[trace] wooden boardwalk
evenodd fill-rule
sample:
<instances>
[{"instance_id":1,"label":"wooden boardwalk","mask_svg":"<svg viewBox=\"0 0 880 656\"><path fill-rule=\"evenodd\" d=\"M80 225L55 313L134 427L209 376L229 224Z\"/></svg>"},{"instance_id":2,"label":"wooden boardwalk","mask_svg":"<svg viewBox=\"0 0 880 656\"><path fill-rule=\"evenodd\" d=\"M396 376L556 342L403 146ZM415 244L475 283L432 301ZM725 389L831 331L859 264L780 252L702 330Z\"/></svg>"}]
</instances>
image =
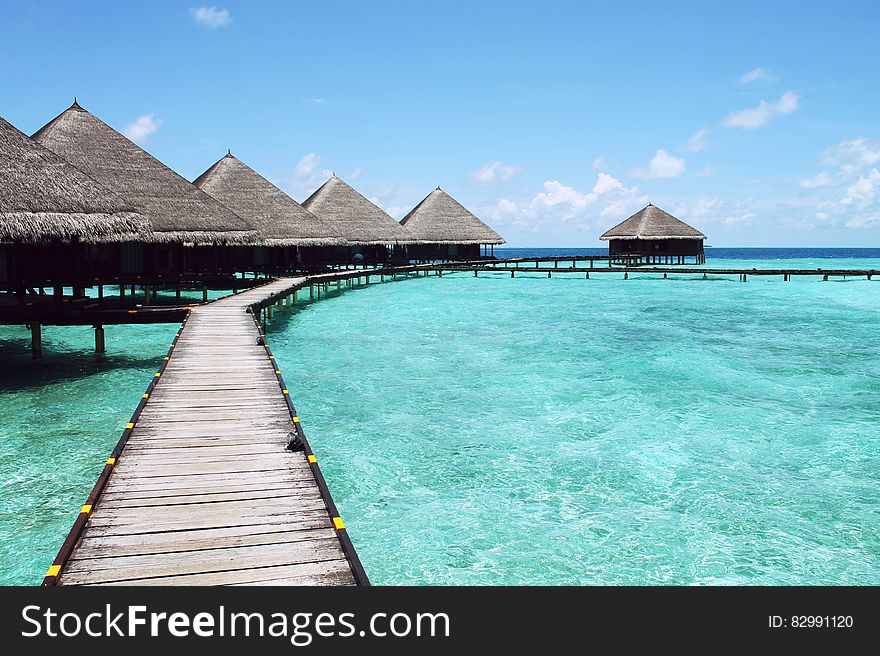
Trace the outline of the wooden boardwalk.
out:
<instances>
[{"instance_id":1,"label":"wooden boardwalk","mask_svg":"<svg viewBox=\"0 0 880 656\"><path fill-rule=\"evenodd\" d=\"M247 306L302 282L288 278L193 309L176 339L162 371L156 377L106 469L46 578L43 585L286 585L347 585L368 583L291 404L281 375ZM303 438L305 450L294 452L285 448L291 435Z\"/></svg>"}]
</instances>

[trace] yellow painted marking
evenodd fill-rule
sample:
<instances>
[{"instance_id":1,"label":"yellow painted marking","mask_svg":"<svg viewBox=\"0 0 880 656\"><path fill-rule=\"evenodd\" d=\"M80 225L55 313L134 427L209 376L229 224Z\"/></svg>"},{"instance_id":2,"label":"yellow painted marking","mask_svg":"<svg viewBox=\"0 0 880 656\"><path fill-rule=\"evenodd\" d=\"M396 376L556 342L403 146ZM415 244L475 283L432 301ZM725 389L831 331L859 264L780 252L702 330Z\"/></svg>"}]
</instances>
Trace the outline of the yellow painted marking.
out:
<instances>
[{"instance_id":1,"label":"yellow painted marking","mask_svg":"<svg viewBox=\"0 0 880 656\"><path fill-rule=\"evenodd\" d=\"M134 423L128 423L126 426L127 429L133 429L134 427Z\"/></svg>"},{"instance_id":2,"label":"yellow painted marking","mask_svg":"<svg viewBox=\"0 0 880 656\"><path fill-rule=\"evenodd\" d=\"M148 399L149 398L149 394L148 393L144 393L143 396L144 399Z\"/></svg>"},{"instance_id":3,"label":"yellow painted marking","mask_svg":"<svg viewBox=\"0 0 880 656\"><path fill-rule=\"evenodd\" d=\"M161 374L162 373L158 372L153 376L157 378L161 376Z\"/></svg>"},{"instance_id":4,"label":"yellow painted marking","mask_svg":"<svg viewBox=\"0 0 880 656\"><path fill-rule=\"evenodd\" d=\"M275 359L274 355L270 355L269 358L270 359Z\"/></svg>"},{"instance_id":5,"label":"yellow painted marking","mask_svg":"<svg viewBox=\"0 0 880 656\"><path fill-rule=\"evenodd\" d=\"M166 356L164 358L165 361L169 361L170 359L170 357Z\"/></svg>"},{"instance_id":6,"label":"yellow painted marking","mask_svg":"<svg viewBox=\"0 0 880 656\"><path fill-rule=\"evenodd\" d=\"M92 505L90 504L85 504L81 509L81 513L85 513L88 514L90 513L92 509Z\"/></svg>"},{"instance_id":7,"label":"yellow painted marking","mask_svg":"<svg viewBox=\"0 0 880 656\"><path fill-rule=\"evenodd\" d=\"M333 517L332 519L334 527L337 530L345 529L345 525L341 517Z\"/></svg>"},{"instance_id":8,"label":"yellow painted marking","mask_svg":"<svg viewBox=\"0 0 880 656\"><path fill-rule=\"evenodd\" d=\"M107 459L106 464L109 465L115 465L116 461L117 460L113 457L111 457Z\"/></svg>"},{"instance_id":9,"label":"yellow painted marking","mask_svg":"<svg viewBox=\"0 0 880 656\"><path fill-rule=\"evenodd\" d=\"M56 577L60 574L61 566L59 565L52 565L48 570L46 574L47 577Z\"/></svg>"},{"instance_id":10,"label":"yellow painted marking","mask_svg":"<svg viewBox=\"0 0 880 656\"><path fill-rule=\"evenodd\" d=\"M295 423L299 423L299 421L300 421L298 416L294 416L292 419L293 422Z\"/></svg>"},{"instance_id":11,"label":"yellow painted marking","mask_svg":"<svg viewBox=\"0 0 880 656\"><path fill-rule=\"evenodd\" d=\"M139 311L135 310L128 310L128 314L135 314Z\"/></svg>"},{"instance_id":12,"label":"yellow painted marking","mask_svg":"<svg viewBox=\"0 0 880 656\"><path fill-rule=\"evenodd\" d=\"M317 462L316 456L312 455L308 455L307 459L310 464L313 464Z\"/></svg>"},{"instance_id":13,"label":"yellow painted marking","mask_svg":"<svg viewBox=\"0 0 880 656\"><path fill-rule=\"evenodd\" d=\"M180 336L179 331L176 335L176 337L179 337Z\"/></svg>"},{"instance_id":14,"label":"yellow painted marking","mask_svg":"<svg viewBox=\"0 0 880 656\"><path fill-rule=\"evenodd\" d=\"M282 392L284 395L288 395L289 393L290 392L286 389L283 389Z\"/></svg>"}]
</instances>

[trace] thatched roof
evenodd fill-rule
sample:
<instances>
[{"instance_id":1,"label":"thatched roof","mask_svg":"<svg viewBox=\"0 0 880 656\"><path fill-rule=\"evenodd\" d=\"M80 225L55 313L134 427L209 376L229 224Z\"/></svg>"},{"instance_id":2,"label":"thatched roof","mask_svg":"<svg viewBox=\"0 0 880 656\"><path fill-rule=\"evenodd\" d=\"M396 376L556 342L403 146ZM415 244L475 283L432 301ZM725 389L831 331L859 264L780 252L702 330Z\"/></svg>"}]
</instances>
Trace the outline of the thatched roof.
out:
<instances>
[{"instance_id":1,"label":"thatched roof","mask_svg":"<svg viewBox=\"0 0 880 656\"><path fill-rule=\"evenodd\" d=\"M340 238L333 235L333 228L304 208L297 202L229 152L194 181L195 185L249 221L258 230L259 244L267 246L320 246L339 245L345 242Z\"/></svg>"},{"instance_id":2,"label":"thatched roof","mask_svg":"<svg viewBox=\"0 0 880 656\"><path fill-rule=\"evenodd\" d=\"M446 244L502 244L506 241L496 232L439 187L436 188L403 218L400 222L410 234L413 239L423 243Z\"/></svg>"},{"instance_id":3,"label":"thatched roof","mask_svg":"<svg viewBox=\"0 0 880 656\"><path fill-rule=\"evenodd\" d=\"M335 175L316 191L303 203L304 207L333 228L334 232L348 242L360 244L376 244L409 243L408 234L395 219L375 205Z\"/></svg>"},{"instance_id":4,"label":"thatched roof","mask_svg":"<svg viewBox=\"0 0 880 656\"><path fill-rule=\"evenodd\" d=\"M624 221L610 229L600 236L600 240L635 239L651 240L668 239L706 239L705 235L659 208L650 204Z\"/></svg>"},{"instance_id":5,"label":"thatched roof","mask_svg":"<svg viewBox=\"0 0 880 656\"><path fill-rule=\"evenodd\" d=\"M133 238L149 230L146 221L123 200L54 153L39 145L0 117L0 241L23 242L69 241L75 239L85 242L106 241L119 241Z\"/></svg>"},{"instance_id":6,"label":"thatched roof","mask_svg":"<svg viewBox=\"0 0 880 656\"><path fill-rule=\"evenodd\" d=\"M33 138L103 184L132 202L137 210L150 221L154 241L194 243L198 244L251 243L256 236L249 224L240 217L74 102L72 106L35 133Z\"/></svg>"}]
</instances>

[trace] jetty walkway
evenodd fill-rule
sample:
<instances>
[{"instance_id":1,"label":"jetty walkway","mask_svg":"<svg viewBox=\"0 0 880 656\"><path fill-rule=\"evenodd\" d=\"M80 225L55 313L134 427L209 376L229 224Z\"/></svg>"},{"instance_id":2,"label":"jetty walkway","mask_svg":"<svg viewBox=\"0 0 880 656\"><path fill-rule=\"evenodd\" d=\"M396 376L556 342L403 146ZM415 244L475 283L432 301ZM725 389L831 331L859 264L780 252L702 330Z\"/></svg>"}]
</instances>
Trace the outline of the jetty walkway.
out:
<instances>
[{"instance_id":1,"label":"jetty walkway","mask_svg":"<svg viewBox=\"0 0 880 656\"><path fill-rule=\"evenodd\" d=\"M43 585L178 585L259 584L340 585L369 583L303 432L280 371L261 332L251 305L288 294L306 279L282 278L263 286L192 309L117 445L48 574ZM287 448L292 440L300 450Z\"/></svg>"}]
</instances>

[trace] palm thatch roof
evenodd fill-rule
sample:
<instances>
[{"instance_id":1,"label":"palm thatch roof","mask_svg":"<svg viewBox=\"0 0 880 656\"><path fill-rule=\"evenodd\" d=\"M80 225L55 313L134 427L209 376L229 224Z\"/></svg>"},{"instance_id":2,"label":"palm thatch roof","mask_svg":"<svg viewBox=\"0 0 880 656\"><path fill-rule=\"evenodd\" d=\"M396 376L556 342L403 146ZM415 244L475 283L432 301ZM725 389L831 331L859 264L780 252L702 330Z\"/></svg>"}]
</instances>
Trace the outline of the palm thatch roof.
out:
<instances>
[{"instance_id":1,"label":"palm thatch roof","mask_svg":"<svg viewBox=\"0 0 880 656\"><path fill-rule=\"evenodd\" d=\"M54 153L40 145L0 117L0 242L37 242L78 240L83 242L118 241L135 238L148 232L148 223L123 200Z\"/></svg>"},{"instance_id":2,"label":"palm thatch roof","mask_svg":"<svg viewBox=\"0 0 880 656\"><path fill-rule=\"evenodd\" d=\"M413 239L421 243L444 244L502 244L506 241L496 232L439 187L437 187L407 214L400 222L410 234Z\"/></svg>"},{"instance_id":3,"label":"palm thatch roof","mask_svg":"<svg viewBox=\"0 0 880 656\"><path fill-rule=\"evenodd\" d=\"M371 202L349 185L334 175L308 198L303 204L304 207L333 228L334 232L350 243L371 244L412 243L407 233L396 220Z\"/></svg>"},{"instance_id":4,"label":"palm thatch roof","mask_svg":"<svg viewBox=\"0 0 880 656\"><path fill-rule=\"evenodd\" d=\"M194 181L195 185L246 219L256 228L259 238L258 244L268 246L327 246L344 244L344 240L334 235L332 227L304 208L297 202L229 152Z\"/></svg>"},{"instance_id":5,"label":"palm thatch roof","mask_svg":"<svg viewBox=\"0 0 880 656\"><path fill-rule=\"evenodd\" d=\"M610 229L600 236L600 240L622 240L639 239L648 240L671 239L706 239L705 235L694 228L686 224L658 207L650 204L644 208Z\"/></svg>"},{"instance_id":6,"label":"palm thatch roof","mask_svg":"<svg viewBox=\"0 0 880 656\"><path fill-rule=\"evenodd\" d=\"M246 221L172 170L141 148L74 102L72 106L35 133L33 138L109 188L116 191L134 204L135 208L150 221L153 241L204 244L239 244L252 242L257 235Z\"/></svg>"}]
</instances>

